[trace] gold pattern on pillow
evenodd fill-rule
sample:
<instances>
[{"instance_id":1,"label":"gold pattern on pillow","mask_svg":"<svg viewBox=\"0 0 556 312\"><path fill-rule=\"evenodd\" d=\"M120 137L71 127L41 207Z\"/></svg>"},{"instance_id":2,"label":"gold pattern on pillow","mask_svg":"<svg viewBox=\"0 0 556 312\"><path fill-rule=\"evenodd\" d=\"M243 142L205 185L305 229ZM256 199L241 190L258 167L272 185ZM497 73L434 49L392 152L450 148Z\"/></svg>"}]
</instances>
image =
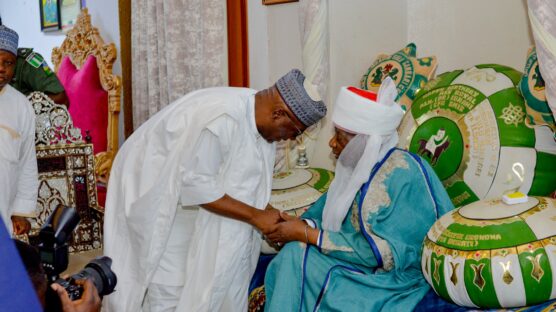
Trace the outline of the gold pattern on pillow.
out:
<instances>
[{"instance_id":1,"label":"gold pattern on pillow","mask_svg":"<svg viewBox=\"0 0 556 312\"><path fill-rule=\"evenodd\" d=\"M361 88L372 91L377 92L383 80L389 76L395 81L397 87L398 93L397 101L405 110L409 109L414 99L417 92L433 77L437 66L437 61L435 56L419 58L416 57L416 44L410 43L403 49L391 55L385 54L379 54L367 71L363 76L361 80Z\"/></svg>"},{"instance_id":2,"label":"gold pattern on pillow","mask_svg":"<svg viewBox=\"0 0 556 312\"><path fill-rule=\"evenodd\" d=\"M550 108L546 100L545 89L545 83L542 77L539 66L535 46L529 49L523 76L518 85L518 90L525 100L527 116L526 121L526 125L530 127L541 126L547 126L551 129L553 133L556 132L556 124Z\"/></svg>"}]
</instances>

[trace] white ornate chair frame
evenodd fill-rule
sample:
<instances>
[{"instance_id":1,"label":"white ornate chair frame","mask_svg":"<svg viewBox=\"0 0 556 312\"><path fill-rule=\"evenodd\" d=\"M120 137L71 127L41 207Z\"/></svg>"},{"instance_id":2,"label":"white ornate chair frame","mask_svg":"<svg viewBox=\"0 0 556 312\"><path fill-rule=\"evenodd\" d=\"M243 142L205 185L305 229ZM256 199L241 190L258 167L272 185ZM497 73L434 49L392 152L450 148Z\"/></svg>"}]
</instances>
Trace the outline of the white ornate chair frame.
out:
<instances>
[{"instance_id":1,"label":"white ornate chair frame","mask_svg":"<svg viewBox=\"0 0 556 312\"><path fill-rule=\"evenodd\" d=\"M37 204L37 216L31 219L32 228L28 237L18 237L24 239L29 239L33 244L37 244L38 232L46 220L59 204L76 208L81 220L79 224L73 233L69 246L70 252L79 252L99 249L102 245L102 232L103 212L98 208L94 162L93 146L83 142L80 129L74 128L72 120L65 106L54 103L47 95L41 92L33 92L28 97L36 116L36 125L35 140L37 157L39 185Z\"/></svg>"}]
</instances>

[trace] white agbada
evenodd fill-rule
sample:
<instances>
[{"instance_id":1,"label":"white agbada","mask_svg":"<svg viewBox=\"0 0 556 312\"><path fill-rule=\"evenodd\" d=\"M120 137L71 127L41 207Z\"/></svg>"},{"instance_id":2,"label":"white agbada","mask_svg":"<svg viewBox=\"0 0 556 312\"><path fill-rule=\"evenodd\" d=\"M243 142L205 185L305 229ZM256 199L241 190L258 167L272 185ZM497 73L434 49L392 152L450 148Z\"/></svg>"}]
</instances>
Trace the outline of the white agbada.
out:
<instances>
[{"instance_id":1,"label":"white agbada","mask_svg":"<svg viewBox=\"0 0 556 312\"><path fill-rule=\"evenodd\" d=\"M118 153L111 171L106 202L104 232L105 254L113 259L112 268L118 278L116 292L104 298L105 311L123 312L140 310L147 287L156 274L159 280L164 272L157 271L172 229L178 205L194 210L193 206L214 201L225 194L260 209L264 209L270 198L275 145L265 141L256 130L254 115L254 90L239 88L212 88L193 92L176 101L150 119L127 140ZM211 213L201 208L197 213L187 257L172 283L184 278L185 284L176 311L246 311L248 283L257 263L260 245L260 234L248 224Z\"/></svg>"},{"instance_id":2,"label":"white agbada","mask_svg":"<svg viewBox=\"0 0 556 312\"><path fill-rule=\"evenodd\" d=\"M7 84L0 92L0 213L10 234L12 231L11 216L15 214L21 216L35 216L38 187L38 178L35 145L35 115L29 102L25 96Z\"/></svg>"}]
</instances>

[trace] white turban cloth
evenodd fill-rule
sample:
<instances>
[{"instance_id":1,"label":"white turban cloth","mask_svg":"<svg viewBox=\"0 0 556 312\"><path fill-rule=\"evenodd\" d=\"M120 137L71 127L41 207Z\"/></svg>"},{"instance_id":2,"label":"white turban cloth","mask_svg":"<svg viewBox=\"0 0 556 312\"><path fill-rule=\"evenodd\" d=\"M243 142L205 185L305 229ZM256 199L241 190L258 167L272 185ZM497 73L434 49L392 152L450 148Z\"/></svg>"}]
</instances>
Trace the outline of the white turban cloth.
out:
<instances>
[{"instance_id":1,"label":"white turban cloth","mask_svg":"<svg viewBox=\"0 0 556 312\"><path fill-rule=\"evenodd\" d=\"M383 81L377 94L352 87L342 87L337 98L332 118L335 127L357 135L345 146L337 161L334 179L330 185L323 213L323 220L322 225L324 230L339 231L343 221L358 191L369 178L372 169L386 154L389 150L395 147L398 142L398 135L396 130L400 123L404 113L400 105L395 102L397 95L395 83L388 77Z\"/></svg>"}]
</instances>

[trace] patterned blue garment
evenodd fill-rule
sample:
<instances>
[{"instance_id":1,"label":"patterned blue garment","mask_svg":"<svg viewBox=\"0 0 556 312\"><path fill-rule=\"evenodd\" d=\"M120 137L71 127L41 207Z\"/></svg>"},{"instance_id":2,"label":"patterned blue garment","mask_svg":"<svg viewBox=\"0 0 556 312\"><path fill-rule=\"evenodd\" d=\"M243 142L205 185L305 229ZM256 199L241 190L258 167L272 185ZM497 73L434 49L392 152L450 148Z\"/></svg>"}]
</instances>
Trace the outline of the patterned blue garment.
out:
<instances>
[{"instance_id":1,"label":"patterned blue garment","mask_svg":"<svg viewBox=\"0 0 556 312\"><path fill-rule=\"evenodd\" d=\"M339 232L322 231L319 247L298 242L288 243L269 265L265 278L266 300L265 311L411 311L430 289L421 272L420 261L421 244L427 232L436 219L454 208L441 183L430 166L418 157L400 149L392 149L372 170L369 180L357 194L351 209L345 218ZM301 218L312 219L321 229L322 213L326 198L325 193Z\"/></svg>"}]
</instances>

